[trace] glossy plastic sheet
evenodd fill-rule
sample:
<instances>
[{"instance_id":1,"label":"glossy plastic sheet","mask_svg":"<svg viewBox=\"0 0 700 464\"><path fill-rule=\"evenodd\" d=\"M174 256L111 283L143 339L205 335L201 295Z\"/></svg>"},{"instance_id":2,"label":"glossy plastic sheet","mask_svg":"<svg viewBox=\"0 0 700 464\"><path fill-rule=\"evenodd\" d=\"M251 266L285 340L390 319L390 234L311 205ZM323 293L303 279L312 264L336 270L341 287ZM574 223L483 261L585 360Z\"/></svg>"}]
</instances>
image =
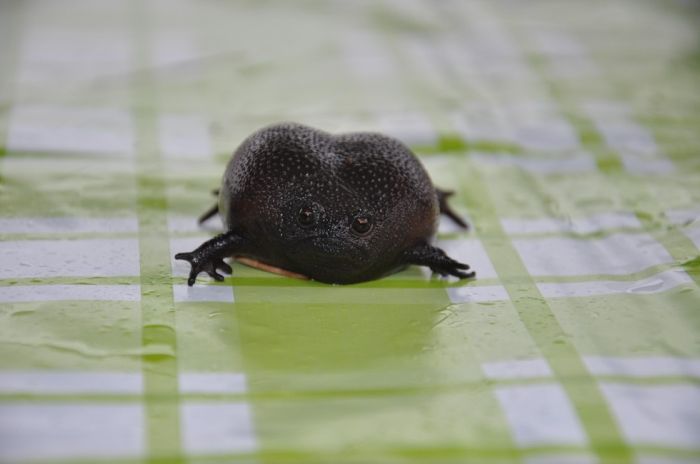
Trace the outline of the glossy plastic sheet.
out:
<instances>
[{"instance_id":1,"label":"glossy plastic sheet","mask_svg":"<svg viewBox=\"0 0 700 464\"><path fill-rule=\"evenodd\" d=\"M700 61L696 2L318 1L177 1L139 2L3 2L0 6L0 143L4 148L0 160L0 462L173 462L688 463L700 461L700 219ZM201 276L195 288L186 288L187 264L171 260L174 253L193 249L221 227L215 221L200 229L195 218L208 207L231 151L255 128L281 120L299 121L331 131L372 129L399 137L418 153L438 186L455 190L454 205L474 226L466 233L445 220L436 239L449 254L472 265L479 277L472 281L439 280L415 267L378 281L347 287L288 279L235 264L233 276L218 284Z\"/></svg>"}]
</instances>

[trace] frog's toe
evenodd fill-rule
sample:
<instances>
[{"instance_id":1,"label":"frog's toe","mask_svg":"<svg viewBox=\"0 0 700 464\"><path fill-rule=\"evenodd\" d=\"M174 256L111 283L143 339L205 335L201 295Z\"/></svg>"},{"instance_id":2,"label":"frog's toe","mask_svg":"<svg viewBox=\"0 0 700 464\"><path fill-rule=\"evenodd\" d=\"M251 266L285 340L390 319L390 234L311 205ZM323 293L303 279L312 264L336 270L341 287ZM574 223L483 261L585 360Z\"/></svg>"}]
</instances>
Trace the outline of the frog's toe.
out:
<instances>
[{"instance_id":1,"label":"frog's toe","mask_svg":"<svg viewBox=\"0 0 700 464\"><path fill-rule=\"evenodd\" d=\"M205 269L205 272L212 278L217 281L223 281L225 277L215 271L212 266L212 268L210 269ZM189 279L188 282L189 284Z\"/></svg>"},{"instance_id":2,"label":"frog's toe","mask_svg":"<svg viewBox=\"0 0 700 464\"><path fill-rule=\"evenodd\" d=\"M233 270L231 266L222 260L217 264L216 268L221 271L222 271L227 274L232 274Z\"/></svg>"},{"instance_id":3,"label":"frog's toe","mask_svg":"<svg viewBox=\"0 0 700 464\"><path fill-rule=\"evenodd\" d=\"M188 261L192 267L187 281L189 286L193 286L199 273L205 272L216 281L221 281L225 278L216 271L219 270L225 273L231 274L232 270L231 266L224 262L223 258L231 256L245 246L246 240L240 236L232 232L226 232L215 237L209 240L192 252L177 253L174 257L178 260Z\"/></svg>"},{"instance_id":4,"label":"frog's toe","mask_svg":"<svg viewBox=\"0 0 700 464\"><path fill-rule=\"evenodd\" d=\"M188 285L193 286L197 276L199 272L196 269L196 260L192 253L188 252L184 253L177 253L174 257L178 260L182 260L187 261L191 264L191 268L188 279Z\"/></svg>"},{"instance_id":5,"label":"frog's toe","mask_svg":"<svg viewBox=\"0 0 700 464\"><path fill-rule=\"evenodd\" d=\"M409 264L413 264L427 266L434 272L443 276L451 275L461 279L468 278L472 278L476 275L474 271L468 272L471 267L467 264L459 262L451 258L441 249L425 244L421 244L407 251L404 256L406 260Z\"/></svg>"},{"instance_id":6,"label":"frog's toe","mask_svg":"<svg viewBox=\"0 0 700 464\"><path fill-rule=\"evenodd\" d=\"M184 260L189 262L192 263L193 256L193 252L181 252L183 253L179 253L175 254L174 258L177 260Z\"/></svg>"},{"instance_id":7,"label":"frog's toe","mask_svg":"<svg viewBox=\"0 0 700 464\"><path fill-rule=\"evenodd\" d=\"M453 263L449 263L444 265L430 267L432 271L444 277L450 275L460 278L458 279L472 278L476 275L475 271L471 271L467 272L469 266L465 264L454 261Z\"/></svg>"}]
</instances>

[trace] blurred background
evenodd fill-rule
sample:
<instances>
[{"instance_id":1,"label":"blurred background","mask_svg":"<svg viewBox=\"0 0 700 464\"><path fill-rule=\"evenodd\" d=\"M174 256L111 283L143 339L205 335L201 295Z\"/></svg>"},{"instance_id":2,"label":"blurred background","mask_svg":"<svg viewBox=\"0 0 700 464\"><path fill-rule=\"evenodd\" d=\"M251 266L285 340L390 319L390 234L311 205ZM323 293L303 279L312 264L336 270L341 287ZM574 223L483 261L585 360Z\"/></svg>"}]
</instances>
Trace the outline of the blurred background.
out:
<instances>
[{"instance_id":1,"label":"blurred background","mask_svg":"<svg viewBox=\"0 0 700 464\"><path fill-rule=\"evenodd\" d=\"M692 1L416 0L261 0L41 1L0 0L0 462L209 462L692 463L700 457L700 322L700 209L700 3ZM438 186L455 190L454 205L473 224L470 233L442 223L437 241L452 255L477 269L477 281L438 281L416 267L379 281L344 288L294 281L240 266L222 285L205 280L191 290L184 285L188 264L171 260L173 253L196 247L220 226L196 227L196 217L209 207L231 153L255 128L281 121L296 121L334 132L370 129L400 138L418 154Z\"/></svg>"}]
</instances>

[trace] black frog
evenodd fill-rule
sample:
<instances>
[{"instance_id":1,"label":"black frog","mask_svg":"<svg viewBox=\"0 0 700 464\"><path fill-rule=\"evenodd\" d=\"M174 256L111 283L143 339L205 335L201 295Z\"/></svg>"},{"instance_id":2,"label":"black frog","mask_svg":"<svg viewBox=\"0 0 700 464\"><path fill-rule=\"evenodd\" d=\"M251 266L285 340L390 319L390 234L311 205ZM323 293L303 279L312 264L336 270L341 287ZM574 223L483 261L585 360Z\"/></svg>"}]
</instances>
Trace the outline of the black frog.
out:
<instances>
[{"instance_id":1,"label":"black frog","mask_svg":"<svg viewBox=\"0 0 700 464\"><path fill-rule=\"evenodd\" d=\"M202 222L217 213L221 214L226 231L206 242L192 252L175 254L175 258L192 264L187 284L193 285L199 273L205 272L216 280L224 280L217 271L232 273L232 268L222 260L231 256L261 268L329 283L348 284L377 279L412 265L429 266L435 273L463 278L475 277L468 265L455 261L430 243L436 232L440 213L446 214L465 229L467 224L448 207L447 197L452 193L436 189L419 161L407 147L398 140L381 134L363 132L335 135L296 123L281 123L263 128L249 136L238 148L227 165L218 194L218 204L200 218Z\"/></svg>"}]
</instances>

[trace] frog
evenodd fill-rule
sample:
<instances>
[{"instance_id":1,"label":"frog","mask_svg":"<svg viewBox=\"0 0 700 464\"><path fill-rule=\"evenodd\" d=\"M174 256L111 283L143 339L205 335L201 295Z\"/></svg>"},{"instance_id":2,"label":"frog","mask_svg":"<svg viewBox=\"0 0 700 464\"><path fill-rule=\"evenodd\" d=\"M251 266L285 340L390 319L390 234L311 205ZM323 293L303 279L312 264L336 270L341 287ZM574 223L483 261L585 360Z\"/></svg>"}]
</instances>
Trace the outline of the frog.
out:
<instances>
[{"instance_id":1,"label":"frog","mask_svg":"<svg viewBox=\"0 0 700 464\"><path fill-rule=\"evenodd\" d=\"M461 228L468 229L468 224L447 204L452 191L436 188L418 158L404 143L393 137L376 132L354 132L334 134L299 123L283 122L261 128L246 138L234 152L225 169L220 187L216 192L219 202L198 219L200 223L219 213L225 230L190 252L176 253L175 259L190 262L191 268L187 282L192 287L200 273L205 273L218 282L225 278L219 273L232 274L232 267L223 259L233 258L257 268L292 277L310 279L329 284L352 284L379 279L414 265L428 267L433 273L465 279L476 277L469 265L453 259L433 243L441 214L445 214Z\"/></svg>"}]
</instances>

